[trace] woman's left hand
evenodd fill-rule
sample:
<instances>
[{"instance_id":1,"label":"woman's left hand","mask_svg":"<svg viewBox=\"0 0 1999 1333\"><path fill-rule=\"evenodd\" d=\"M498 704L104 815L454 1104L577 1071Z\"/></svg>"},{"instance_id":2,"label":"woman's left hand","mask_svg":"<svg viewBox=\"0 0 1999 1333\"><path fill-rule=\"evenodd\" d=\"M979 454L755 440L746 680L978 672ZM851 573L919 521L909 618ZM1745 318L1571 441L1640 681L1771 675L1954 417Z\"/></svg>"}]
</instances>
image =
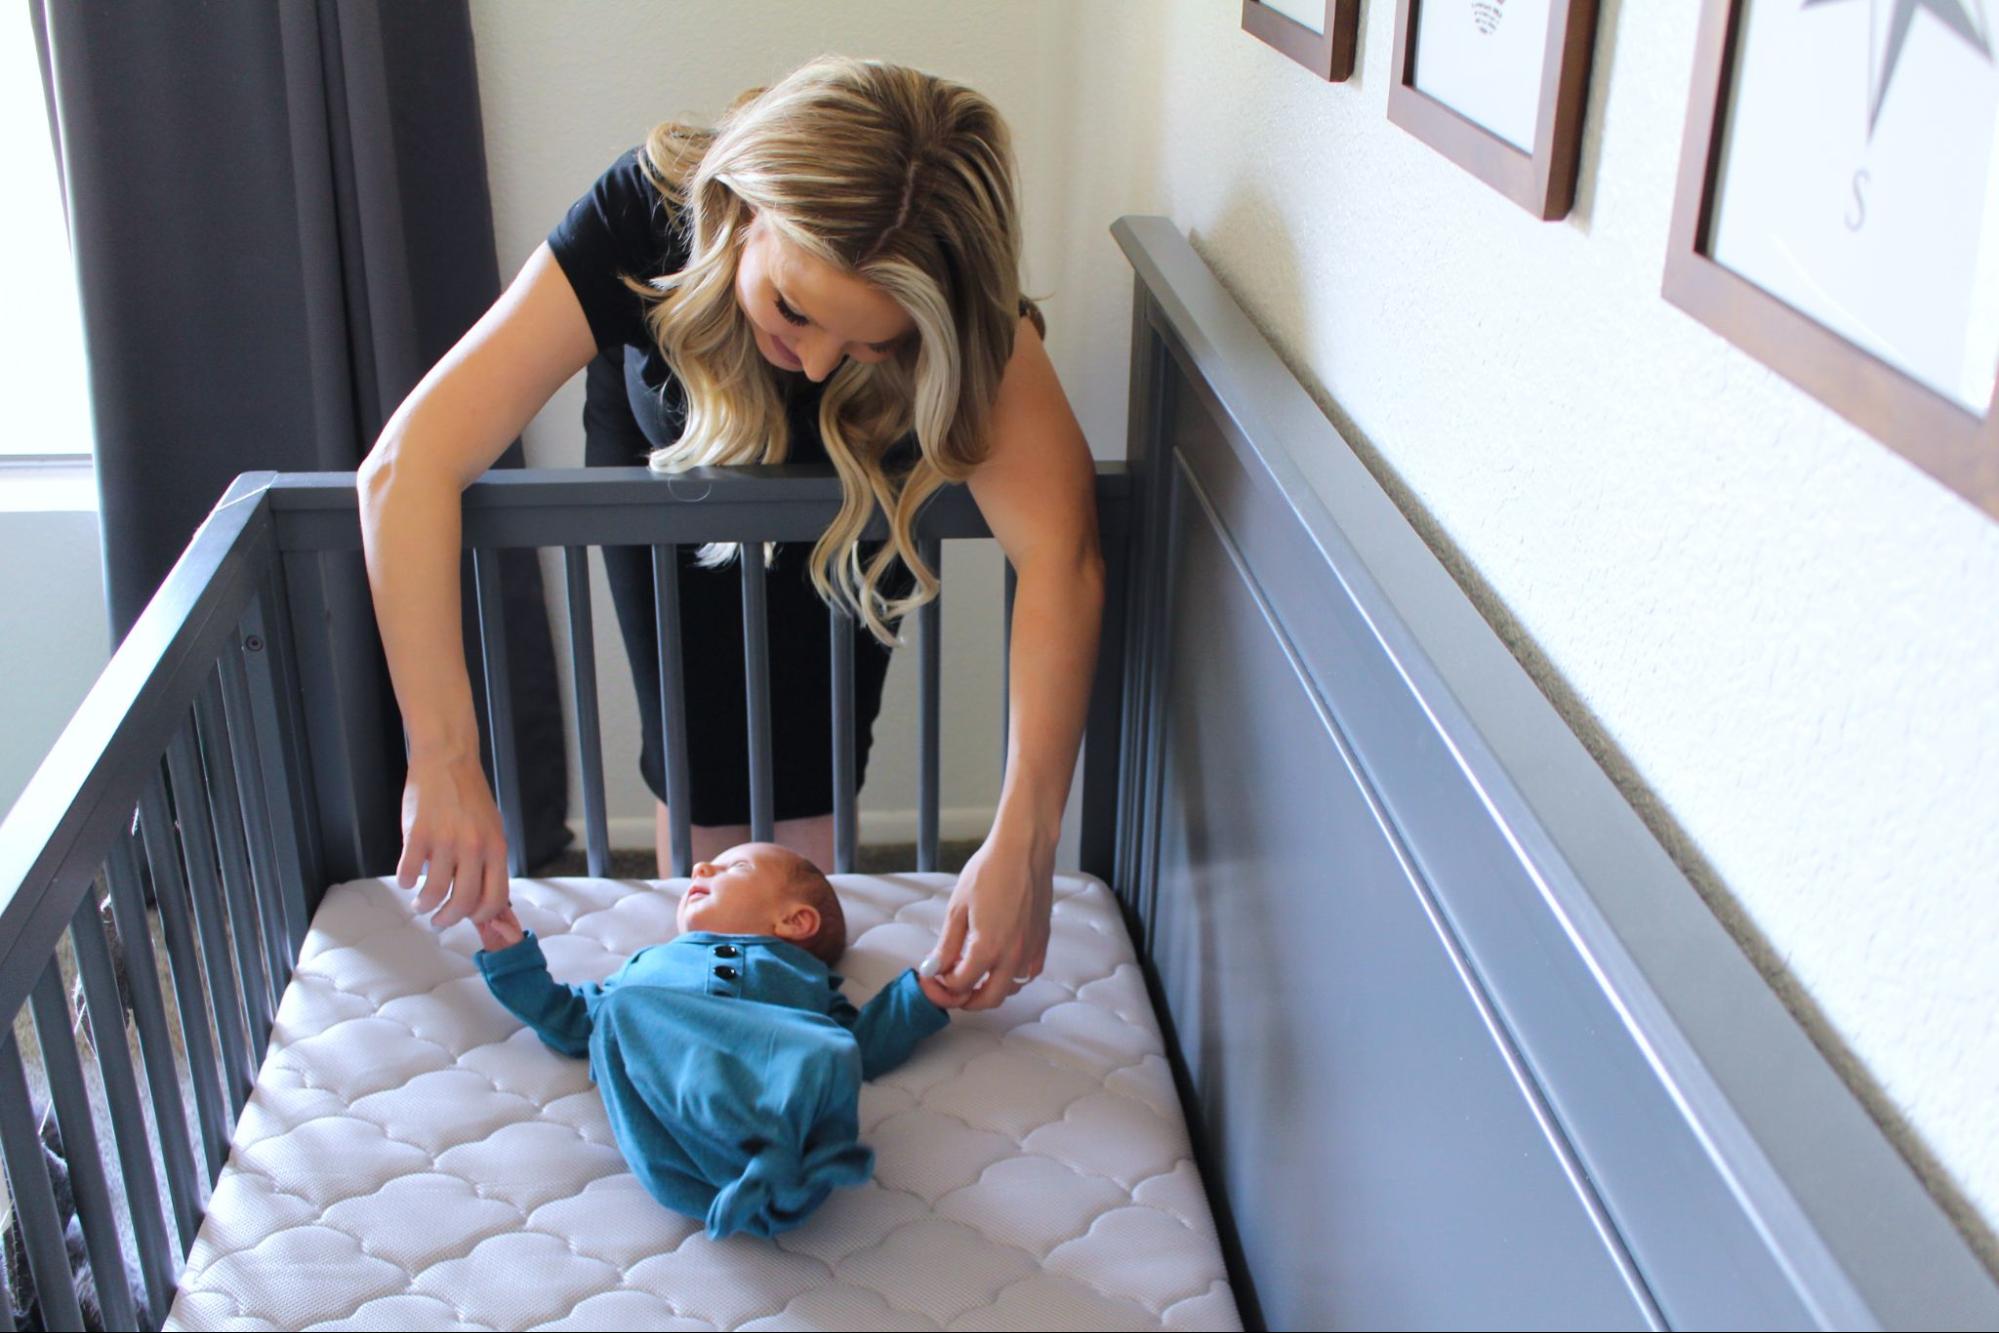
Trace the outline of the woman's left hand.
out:
<instances>
[{"instance_id":1,"label":"woman's left hand","mask_svg":"<svg viewBox=\"0 0 1999 1333\"><path fill-rule=\"evenodd\" d=\"M981 1010L994 1008L1026 985L1044 966L1050 927L1054 849L1053 840L1007 832L996 827L963 868L949 901L945 926L925 966L935 963L935 978L954 1000L945 1007Z\"/></svg>"}]
</instances>

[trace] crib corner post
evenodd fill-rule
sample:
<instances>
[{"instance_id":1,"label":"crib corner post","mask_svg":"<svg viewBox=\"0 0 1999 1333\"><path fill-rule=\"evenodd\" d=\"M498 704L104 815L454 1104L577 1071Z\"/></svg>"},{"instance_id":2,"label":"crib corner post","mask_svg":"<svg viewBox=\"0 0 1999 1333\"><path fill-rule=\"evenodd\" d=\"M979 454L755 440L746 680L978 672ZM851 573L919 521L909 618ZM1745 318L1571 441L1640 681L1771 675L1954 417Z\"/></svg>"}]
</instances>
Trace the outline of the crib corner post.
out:
<instances>
[{"instance_id":1,"label":"crib corner post","mask_svg":"<svg viewBox=\"0 0 1999 1333\"><path fill-rule=\"evenodd\" d=\"M316 893L325 884L312 836L314 808L303 742L304 728L296 710L298 695L290 657L290 633L282 593L281 557L273 557L273 567L240 623L240 639L234 651L244 670L250 730L257 754L257 778L263 786L264 812L270 823L286 943L293 958L303 944Z\"/></svg>"},{"instance_id":2,"label":"crib corner post","mask_svg":"<svg viewBox=\"0 0 1999 1333\"><path fill-rule=\"evenodd\" d=\"M318 873L309 878L314 895L327 883L390 871L400 854L399 799L403 748L393 706L382 677L381 652L363 561L355 551L306 547L281 551L265 595L267 639L279 653L275 661L301 766L294 780L302 795L301 847Z\"/></svg>"},{"instance_id":3,"label":"crib corner post","mask_svg":"<svg viewBox=\"0 0 1999 1333\"><path fill-rule=\"evenodd\" d=\"M1113 885L1118 883L1116 857L1122 773L1128 552L1128 491L1111 492L1099 481L1099 526L1103 563L1103 596L1099 645L1085 727L1080 862L1081 871Z\"/></svg>"}]
</instances>

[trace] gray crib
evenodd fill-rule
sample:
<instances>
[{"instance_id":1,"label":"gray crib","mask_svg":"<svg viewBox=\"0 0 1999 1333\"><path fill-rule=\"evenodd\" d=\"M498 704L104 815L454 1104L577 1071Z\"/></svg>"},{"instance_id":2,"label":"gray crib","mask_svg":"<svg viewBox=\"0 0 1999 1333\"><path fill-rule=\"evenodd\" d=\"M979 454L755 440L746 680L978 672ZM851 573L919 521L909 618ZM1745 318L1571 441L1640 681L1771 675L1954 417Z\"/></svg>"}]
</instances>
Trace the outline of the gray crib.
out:
<instances>
[{"instance_id":1,"label":"gray crib","mask_svg":"<svg viewBox=\"0 0 1999 1333\"><path fill-rule=\"evenodd\" d=\"M1274 1326L1930 1327L1999 1325L1999 1286L1454 583L1168 220L1127 217L1113 229L1136 271L1128 464L1101 467L1096 485L1110 588L1082 768L1082 867L1116 889L1165 1029L1244 1317ZM91 1270L109 1327L155 1325L165 1314L321 890L338 879L390 871L364 831L382 801L346 717L321 562L359 548L351 474L243 476L203 525L0 832L0 1013L31 1010ZM638 469L496 474L466 492L463 537L476 566L482 639L498 642L498 550L561 547L590 873L608 858L587 567L589 546L650 546L657 573L688 543L742 541L754 833L772 826L760 542L815 537L839 505L835 479L810 469L696 471L669 484ZM0 1145L45 1322L75 1328L81 1319L23 1062L12 1028L0 1046ZM919 870L936 867L938 835L940 614L1002 615L947 596L916 617L921 686ZM93 1041L110 1125L93 1121L61 956L69 953L91 1015L119 1015L122 962L142 1059L121 1040ZM687 809L674 582L656 577L670 808ZM928 506L918 527L927 553L987 533L968 493L953 488ZM835 718L837 870L856 855L852 717ZM517 861L522 840L513 737L501 708L488 716L495 785ZM177 1067L143 891L151 881L187 1067ZM834 700L850 698L854 624L832 612ZM123 1176L131 1254L122 1241L105 1160ZM488 698L506 699L505 653L486 652ZM690 861L685 814L671 832L677 867ZM117 923L118 961L100 924L103 895Z\"/></svg>"}]
</instances>

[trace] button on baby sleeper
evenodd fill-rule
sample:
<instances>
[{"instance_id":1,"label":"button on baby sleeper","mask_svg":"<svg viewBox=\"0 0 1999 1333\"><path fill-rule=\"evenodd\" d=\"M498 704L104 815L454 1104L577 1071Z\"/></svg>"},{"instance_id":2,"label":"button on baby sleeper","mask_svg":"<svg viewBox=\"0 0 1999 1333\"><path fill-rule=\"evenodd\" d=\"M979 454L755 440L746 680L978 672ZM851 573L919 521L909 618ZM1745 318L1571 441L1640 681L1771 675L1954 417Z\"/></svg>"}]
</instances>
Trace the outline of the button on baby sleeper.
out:
<instances>
[{"instance_id":1,"label":"button on baby sleeper","mask_svg":"<svg viewBox=\"0 0 1999 1333\"><path fill-rule=\"evenodd\" d=\"M718 957L727 958L737 957L740 952L737 946L730 944L723 944L716 947L715 952Z\"/></svg>"},{"instance_id":2,"label":"button on baby sleeper","mask_svg":"<svg viewBox=\"0 0 1999 1333\"><path fill-rule=\"evenodd\" d=\"M726 964L718 966L715 970L715 976L722 981L734 981L738 976L738 970L732 966Z\"/></svg>"}]
</instances>

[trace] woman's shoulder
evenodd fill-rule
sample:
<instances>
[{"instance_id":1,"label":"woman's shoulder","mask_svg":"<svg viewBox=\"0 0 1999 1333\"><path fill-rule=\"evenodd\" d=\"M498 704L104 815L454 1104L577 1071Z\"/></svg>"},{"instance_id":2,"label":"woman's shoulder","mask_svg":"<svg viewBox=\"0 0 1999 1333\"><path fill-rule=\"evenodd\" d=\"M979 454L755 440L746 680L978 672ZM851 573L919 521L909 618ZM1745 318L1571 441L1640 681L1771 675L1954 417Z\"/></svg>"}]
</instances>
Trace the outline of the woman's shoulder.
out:
<instances>
[{"instance_id":1,"label":"woman's shoulder","mask_svg":"<svg viewBox=\"0 0 1999 1333\"><path fill-rule=\"evenodd\" d=\"M574 202L556 232L594 233L626 250L636 250L649 256L672 253L679 258L674 268L685 262L687 239L683 225L685 212L655 181L642 144L624 151L594 180L587 191Z\"/></svg>"},{"instance_id":2,"label":"woman's shoulder","mask_svg":"<svg viewBox=\"0 0 1999 1333\"><path fill-rule=\"evenodd\" d=\"M650 341L643 324L643 300L623 282L627 276L641 281L684 268L690 251L681 209L653 182L641 145L621 153L574 202L547 237L549 247L576 292L600 349L621 345L646 346Z\"/></svg>"}]
</instances>

